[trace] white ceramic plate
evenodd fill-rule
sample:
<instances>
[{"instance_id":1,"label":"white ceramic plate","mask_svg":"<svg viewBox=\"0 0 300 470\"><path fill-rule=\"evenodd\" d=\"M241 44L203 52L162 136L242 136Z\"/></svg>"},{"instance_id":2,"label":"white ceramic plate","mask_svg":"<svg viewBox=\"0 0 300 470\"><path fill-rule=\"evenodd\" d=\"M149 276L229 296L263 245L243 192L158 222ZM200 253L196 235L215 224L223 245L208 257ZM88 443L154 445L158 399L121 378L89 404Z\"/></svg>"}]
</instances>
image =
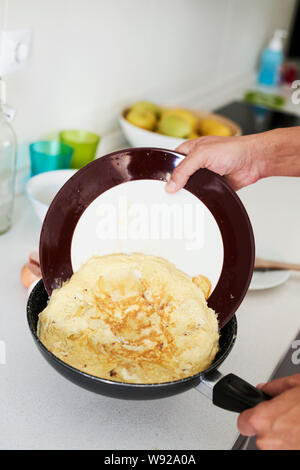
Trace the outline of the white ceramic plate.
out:
<instances>
[{"instance_id":1,"label":"white ceramic plate","mask_svg":"<svg viewBox=\"0 0 300 470\"><path fill-rule=\"evenodd\" d=\"M139 252L164 257L191 276L205 274L212 282L212 292L209 298L209 304L219 315L219 322L221 327L232 317L244 297L250 282L254 261L254 241L250 221L240 200L222 177L206 170L199 170L189 180L185 188L176 194L171 195L165 192L165 182L183 156L168 150L148 148L122 150L95 160L83 168L66 183L56 196L47 213L42 229L40 241L40 255L42 275L46 289L50 293L73 274L90 256L114 253L126 253Z\"/></svg>"},{"instance_id":2,"label":"white ceramic plate","mask_svg":"<svg viewBox=\"0 0 300 470\"><path fill-rule=\"evenodd\" d=\"M251 283L249 289L254 291L274 288L286 282L290 278L291 272L289 271L280 270L276 271L254 271ZM273 250L266 246L258 246L257 249L257 257L264 259L267 259L280 261L282 258L279 253L274 252Z\"/></svg>"},{"instance_id":3,"label":"white ceramic plate","mask_svg":"<svg viewBox=\"0 0 300 470\"><path fill-rule=\"evenodd\" d=\"M249 289L254 291L257 290L263 290L273 288L278 286L286 282L290 277L291 271L272 271L260 272L254 271L251 283Z\"/></svg>"}]
</instances>

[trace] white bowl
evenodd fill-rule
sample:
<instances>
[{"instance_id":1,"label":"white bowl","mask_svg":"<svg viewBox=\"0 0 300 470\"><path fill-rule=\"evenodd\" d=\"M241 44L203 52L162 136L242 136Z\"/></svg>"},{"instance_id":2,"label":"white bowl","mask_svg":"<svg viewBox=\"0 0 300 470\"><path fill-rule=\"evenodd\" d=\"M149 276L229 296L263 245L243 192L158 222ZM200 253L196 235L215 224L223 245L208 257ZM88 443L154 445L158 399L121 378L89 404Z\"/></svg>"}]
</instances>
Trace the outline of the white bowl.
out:
<instances>
[{"instance_id":1,"label":"white bowl","mask_svg":"<svg viewBox=\"0 0 300 470\"><path fill-rule=\"evenodd\" d=\"M69 169L64 170L58 170L41 173L30 178L26 183L25 190L27 196L40 220L43 221L49 207L56 194L71 176L75 174L77 170Z\"/></svg>"},{"instance_id":2,"label":"white bowl","mask_svg":"<svg viewBox=\"0 0 300 470\"><path fill-rule=\"evenodd\" d=\"M126 119L126 115L129 109L130 108L125 108L119 116L119 121L124 134L128 142L134 147L150 147L163 148L173 150L186 140L168 136L140 128L132 124ZM231 130L233 136L241 135L242 133L241 128L231 120L217 114L193 110L192 112L197 115L199 119L207 118L216 120L221 123L227 125Z\"/></svg>"}]
</instances>

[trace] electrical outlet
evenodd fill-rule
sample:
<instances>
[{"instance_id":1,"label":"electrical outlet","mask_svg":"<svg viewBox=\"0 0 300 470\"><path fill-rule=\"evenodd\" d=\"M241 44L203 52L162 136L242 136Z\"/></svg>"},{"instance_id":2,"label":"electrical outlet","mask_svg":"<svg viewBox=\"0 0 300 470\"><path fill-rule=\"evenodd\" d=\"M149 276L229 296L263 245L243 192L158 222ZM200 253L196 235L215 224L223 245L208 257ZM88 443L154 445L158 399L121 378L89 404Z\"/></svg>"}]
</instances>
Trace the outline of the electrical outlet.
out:
<instances>
[{"instance_id":1,"label":"electrical outlet","mask_svg":"<svg viewBox=\"0 0 300 470\"><path fill-rule=\"evenodd\" d=\"M30 53L31 41L31 30L11 30L2 32L1 37L0 62L0 76L4 76L8 74L12 73L24 66L28 59Z\"/></svg>"}]
</instances>

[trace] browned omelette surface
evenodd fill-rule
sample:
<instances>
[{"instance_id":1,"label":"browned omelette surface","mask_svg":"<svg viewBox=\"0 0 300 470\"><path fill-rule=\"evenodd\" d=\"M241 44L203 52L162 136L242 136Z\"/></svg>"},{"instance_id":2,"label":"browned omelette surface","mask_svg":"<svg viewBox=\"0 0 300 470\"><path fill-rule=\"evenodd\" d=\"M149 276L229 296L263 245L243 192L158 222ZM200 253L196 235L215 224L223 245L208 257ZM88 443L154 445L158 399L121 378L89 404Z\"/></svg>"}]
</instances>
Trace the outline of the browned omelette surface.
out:
<instances>
[{"instance_id":1,"label":"browned omelette surface","mask_svg":"<svg viewBox=\"0 0 300 470\"><path fill-rule=\"evenodd\" d=\"M207 279L200 277L192 279L166 260L153 256L141 254L113 254L100 257L93 257L81 267L63 287L54 291L47 307L39 316L38 333L40 340L52 353L71 366L90 374L112 380L135 383L160 383L180 379L197 373L207 368L212 362L218 350L218 342L219 338L217 316L207 305L203 290L207 296L209 287Z\"/></svg>"}]
</instances>

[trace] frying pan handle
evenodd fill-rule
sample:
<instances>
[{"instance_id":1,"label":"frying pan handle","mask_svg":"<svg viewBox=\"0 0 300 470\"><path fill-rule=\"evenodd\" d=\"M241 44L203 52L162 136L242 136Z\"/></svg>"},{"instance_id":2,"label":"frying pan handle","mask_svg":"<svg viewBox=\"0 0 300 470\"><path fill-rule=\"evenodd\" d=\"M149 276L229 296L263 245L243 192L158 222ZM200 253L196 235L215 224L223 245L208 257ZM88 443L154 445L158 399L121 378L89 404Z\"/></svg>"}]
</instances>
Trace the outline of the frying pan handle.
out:
<instances>
[{"instance_id":1,"label":"frying pan handle","mask_svg":"<svg viewBox=\"0 0 300 470\"><path fill-rule=\"evenodd\" d=\"M246 410L254 407L260 403L270 400L271 398L263 392L234 374L228 374L216 383L213 389L213 402L215 405L227 410L240 413Z\"/></svg>"},{"instance_id":2,"label":"frying pan handle","mask_svg":"<svg viewBox=\"0 0 300 470\"><path fill-rule=\"evenodd\" d=\"M258 389L232 373L224 376L214 369L213 371L201 378L201 383L195 388L207 396L212 399L213 403L217 406L226 410L240 413L247 409L253 408L260 403L272 399L270 397Z\"/></svg>"}]
</instances>

